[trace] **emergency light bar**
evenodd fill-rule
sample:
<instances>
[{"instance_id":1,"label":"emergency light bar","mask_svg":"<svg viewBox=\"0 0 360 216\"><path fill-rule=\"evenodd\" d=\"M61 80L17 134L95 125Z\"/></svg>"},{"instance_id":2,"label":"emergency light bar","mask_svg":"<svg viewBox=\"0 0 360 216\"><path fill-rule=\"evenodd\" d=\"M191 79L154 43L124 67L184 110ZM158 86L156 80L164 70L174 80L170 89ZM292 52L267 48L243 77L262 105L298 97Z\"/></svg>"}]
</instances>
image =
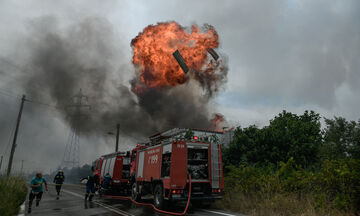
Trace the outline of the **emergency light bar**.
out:
<instances>
[{"instance_id":1,"label":"emergency light bar","mask_svg":"<svg viewBox=\"0 0 360 216\"><path fill-rule=\"evenodd\" d=\"M174 194L180 194L184 191L180 190L172 190L171 193Z\"/></svg>"}]
</instances>

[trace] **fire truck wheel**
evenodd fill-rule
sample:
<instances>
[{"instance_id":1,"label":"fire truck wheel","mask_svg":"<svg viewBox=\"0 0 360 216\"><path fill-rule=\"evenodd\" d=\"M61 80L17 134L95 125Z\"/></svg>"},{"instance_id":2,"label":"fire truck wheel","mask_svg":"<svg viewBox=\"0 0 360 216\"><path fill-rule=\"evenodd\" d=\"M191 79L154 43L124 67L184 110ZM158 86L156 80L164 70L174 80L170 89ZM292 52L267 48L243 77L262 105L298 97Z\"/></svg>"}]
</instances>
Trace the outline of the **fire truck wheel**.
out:
<instances>
[{"instance_id":1,"label":"fire truck wheel","mask_svg":"<svg viewBox=\"0 0 360 216\"><path fill-rule=\"evenodd\" d=\"M157 184L155 187L154 192L154 204L156 208L161 209L162 209L164 205L163 188L161 184Z\"/></svg>"},{"instance_id":2,"label":"fire truck wheel","mask_svg":"<svg viewBox=\"0 0 360 216\"><path fill-rule=\"evenodd\" d=\"M132 185L131 191L131 195L132 199L136 201L140 201L141 197L139 193L138 193L136 189L137 187L137 185L135 181Z\"/></svg>"}]
</instances>

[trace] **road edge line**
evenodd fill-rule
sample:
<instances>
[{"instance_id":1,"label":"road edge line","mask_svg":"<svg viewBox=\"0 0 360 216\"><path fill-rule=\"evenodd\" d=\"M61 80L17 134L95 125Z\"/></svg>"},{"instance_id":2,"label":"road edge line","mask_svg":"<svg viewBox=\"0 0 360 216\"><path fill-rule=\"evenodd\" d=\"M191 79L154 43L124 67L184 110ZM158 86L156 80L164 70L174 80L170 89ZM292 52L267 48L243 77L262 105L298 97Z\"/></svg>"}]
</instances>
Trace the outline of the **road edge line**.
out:
<instances>
[{"instance_id":1,"label":"road edge line","mask_svg":"<svg viewBox=\"0 0 360 216\"><path fill-rule=\"evenodd\" d=\"M207 212L221 215L228 216L235 216L237 215L226 213L220 212L204 209L199 209L199 210Z\"/></svg>"},{"instance_id":2,"label":"road edge line","mask_svg":"<svg viewBox=\"0 0 360 216\"><path fill-rule=\"evenodd\" d=\"M91 201L97 204L110 211L117 213L121 215L128 216L136 216L131 214L130 214L121 210L113 208L112 206L102 203L98 201ZM62 189L63 192L67 193L72 195L83 199L85 197L81 195L65 189Z\"/></svg>"},{"instance_id":3,"label":"road edge line","mask_svg":"<svg viewBox=\"0 0 360 216\"><path fill-rule=\"evenodd\" d=\"M25 200L20 207L20 209L17 215L18 216L25 216L25 208L26 198Z\"/></svg>"}]
</instances>

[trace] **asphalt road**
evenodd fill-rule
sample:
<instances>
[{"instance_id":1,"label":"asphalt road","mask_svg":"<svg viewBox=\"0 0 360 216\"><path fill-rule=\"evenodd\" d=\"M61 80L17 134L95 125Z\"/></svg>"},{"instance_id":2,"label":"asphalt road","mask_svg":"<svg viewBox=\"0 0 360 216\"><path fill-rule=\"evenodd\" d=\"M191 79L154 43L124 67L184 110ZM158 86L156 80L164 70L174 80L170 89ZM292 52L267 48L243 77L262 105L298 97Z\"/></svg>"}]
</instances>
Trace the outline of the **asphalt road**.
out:
<instances>
[{"instance_id":1,"label":"asphalt road","mask_svg":"<svg viewBox=\"0 0 360 216\"><path fill-rule=\"evenodd\" d=\"M59 200L56 200L56 193L54 185L49 185L49 191L44 193L41 201L39 207L35 207L35 200L32 207L32 213L25 215L42 216L44 215L49 216L57 216L61 215L82 216L86 215L97 216L116 216L120 215L139 216L165 215L163 214L159 214L150 207L146 206L139 206L134 204L130 201L126 201L100 198L96 196L92 202L84 201L84 194L85 190L83 185L70 185L64 184ZM244 216L242 215L210 209L201 209L193 208L188 211L187 215L198 216ZM184 206L179 205L171 208L171 211L182 213ZM144 200L144 202L151 202L151 200ZM27 200L26 201L26 211L27 209Z\"/></svg>"}]
</instances>

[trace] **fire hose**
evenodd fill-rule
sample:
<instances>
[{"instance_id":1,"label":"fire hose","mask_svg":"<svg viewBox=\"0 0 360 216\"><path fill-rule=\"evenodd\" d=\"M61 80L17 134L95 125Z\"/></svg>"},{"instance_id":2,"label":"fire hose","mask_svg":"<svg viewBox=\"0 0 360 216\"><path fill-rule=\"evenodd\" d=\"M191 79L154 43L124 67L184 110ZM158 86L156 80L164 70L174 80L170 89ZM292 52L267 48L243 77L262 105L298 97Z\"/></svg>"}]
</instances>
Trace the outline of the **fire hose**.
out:
<instances>
[{"instance_id":1,"label":"fire hose","mask_svg":"<svg viewBox=\"0 0 360 216\"><path fill-rule=\"evenodd\" d=\"M187 202L186 206L183 212L181 213L165 211L157 208L152 204L150 203L141 203L134 200L130 197L126 196L119 196L103 195L103 197L108 198L110 198L122 200L129 200L135 204L137 205L146 206L150 206L156 211L160 213L172 215L175 215L180 216L185 215L188 209L190 203L191 191L191 175L189 175L189 190Z\"/></svg>"}]
</instances>

